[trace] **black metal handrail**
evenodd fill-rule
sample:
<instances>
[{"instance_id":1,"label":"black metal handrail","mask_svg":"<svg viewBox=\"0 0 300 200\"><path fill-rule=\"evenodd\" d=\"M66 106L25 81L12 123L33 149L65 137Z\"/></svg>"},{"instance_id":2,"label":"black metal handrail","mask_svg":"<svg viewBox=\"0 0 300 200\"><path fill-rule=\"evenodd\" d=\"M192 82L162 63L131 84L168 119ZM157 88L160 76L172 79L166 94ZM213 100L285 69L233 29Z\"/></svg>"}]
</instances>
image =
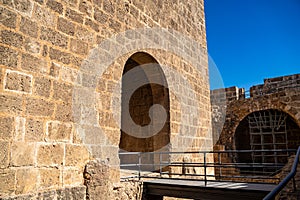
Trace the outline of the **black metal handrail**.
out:
<instances>
[{"instance_id":1,"label":"black metal handrail","mask_svg":"<svg viewBox=\"0 0 300 200\"><path fill-rule=\"evenodd\" d=\"M294 177L295 177L297 171L297 167L299 162L300 148L300 146L299 145L297 152L292 168L289 174L273 189L263 200L270 200L275 199L276 195L278 195L282 190L288 183L290 181L293 179L293 186L295 191L296 189L296 185Z\"/></svg>"},{"instance_id":2,"label":"black metal handrail","mask_svg":"<svg viewBox=\"0 0 300 200\"><path fill-rule=\"evenodd\" d=\"M141 167L146 166L154 166L159 168L159 171L155 170L157 172L159 172L159 178L162 178L162 175L181 175L194 177L195 176L202 177L206 185L208 178L213 177L220 179L226 178L226 180L230 179L238 178L256 180L272 180L277 182L280 181L279 177L273 175L278 173L283 166L284 163L253 163L245 163L235 162L225 163L221 161L221 154L230 154L231 160L236 153L243 153L264 152L275 153L284 152L288 155L293 152L294 154L297 150L286 149L282 150L280 149L278 150L237 150L215 151L204 151L182 152L119 152L120 160L122 156L136 156L136 162L132 162L132 158L129 163L127 162L120 165L121 169L123 167L129 169L132 167L136 167L137 176L133 176L122 178L120 178L126 180L129 178L149 178L145 173L141 174ZM176 154L180 155L185 154L198 154L200 159L202 157L202 162L189 162L167 161L163 161L162 156L168 156ZM202 174L189 174L191 173L183 174L178 174L173 172L161 170L166 166L173 167L181 167L185 168L194 167L203 169ZM142 163L142 159L143 155L155 155L159 156L159 163ZM227 168L243 169L242 174L230 175L225 171L222 170ZM213 154L217 154L216 160L213 162L207 160L207 155L212 154L210 157L212 159ZM214 169L217 174L207 174L207 169ZM265 169L269 170L270 166L274 171L264 171ZM150 173L152 179L154 174ZM258 171L262 169L263 171Z\"/></svg>"}]
</instances>

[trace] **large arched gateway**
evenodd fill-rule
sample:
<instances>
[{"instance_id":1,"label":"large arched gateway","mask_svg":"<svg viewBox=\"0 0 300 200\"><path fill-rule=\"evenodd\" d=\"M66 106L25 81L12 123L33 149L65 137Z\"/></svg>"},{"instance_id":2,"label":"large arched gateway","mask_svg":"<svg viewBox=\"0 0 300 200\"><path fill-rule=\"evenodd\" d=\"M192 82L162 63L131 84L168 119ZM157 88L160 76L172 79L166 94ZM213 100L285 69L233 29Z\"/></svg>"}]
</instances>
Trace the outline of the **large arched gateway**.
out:
<instances>
[{"instance_id":1,"label":"large arched gateway","mask_svg":"<svg viewBox=\"0 0 300 200\"><path fill-rule=\"evenodd\" d=\"M300 141L299 139L300 135L300 129L291 116L284 112L279 110L273 109L267 109L269 110L264 110L253 112L246 116L239 124L235 132L235 145L237 150L251 149L252 150L276 150L297 149ZM289 155L287 152L255 152L247 154L243 153L238 155L238 162L255 163L271 163L282 164L286 163Z\"/></svg>"}]
</instances>

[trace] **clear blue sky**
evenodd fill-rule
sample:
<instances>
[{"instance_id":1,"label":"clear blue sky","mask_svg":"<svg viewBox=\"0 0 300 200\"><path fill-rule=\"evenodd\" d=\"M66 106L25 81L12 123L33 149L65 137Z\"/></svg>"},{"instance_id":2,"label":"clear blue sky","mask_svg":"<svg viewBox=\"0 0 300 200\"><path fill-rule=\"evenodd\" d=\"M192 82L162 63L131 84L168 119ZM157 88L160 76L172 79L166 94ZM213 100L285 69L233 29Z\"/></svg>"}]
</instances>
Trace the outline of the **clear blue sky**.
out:
<instances>
[{"instance_id":1,"label":"clear blue sky","mask_svg":"<svg viewBox=\"0 0 300 200\"><path fill-rule=\"evenodd\" d=\"M251 85L264 83L262 79L292 74L300 73L300 0L205 0L205 8L208 48L208 52L215 63L217 68L220 72L225 87L235 86L244 87L248 90ZM212 67L210 76L211 82L211 88L214 89L221 86L216 71Z\"/></svg>"}]
</instances>

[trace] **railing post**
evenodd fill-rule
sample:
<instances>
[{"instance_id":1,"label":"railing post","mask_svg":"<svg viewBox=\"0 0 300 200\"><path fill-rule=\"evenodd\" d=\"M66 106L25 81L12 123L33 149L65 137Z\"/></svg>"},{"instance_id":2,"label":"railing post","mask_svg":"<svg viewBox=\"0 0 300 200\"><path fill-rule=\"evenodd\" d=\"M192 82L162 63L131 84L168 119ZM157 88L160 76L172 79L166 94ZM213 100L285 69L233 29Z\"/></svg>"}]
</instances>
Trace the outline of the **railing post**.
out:
<instances>
[{"instance_id":1,"label":"railing post","mask_svg":"<svg viewBox=\"0 0 300 200\"><path fill-rule=\"evenodd\" d=\"M138 178L140 181L141 177L141 152L139 152L138 155Z\"/></svg>"},{"instance_id":2,"label":"railing post","mask_svg":"<svg viewBox=\"0 0 300 200\"><path fill-rule=\"evenodd\" d=\"M221 155L219 151L218 153L218 158L219 170L219 174L221 180L222 175L221 162Z\"/></svg>"},{"instance_id":3,"label":"railing post","mask_svg":"<svg viewBox=\"0 0 300 200\"><path fill-rule=\"evenodd\" d=\"M159 165L160 175L160 179L162 176L162 154L163 153L159 152Z\"/></svg>"},{"instance_id":4,"label":"railing post","mask_svg":"<svg viewBox=\"0 0 300 200\"><path fill-rule=\"evenodd\" d=\"M205 186L207 186L207 174L206 167L207 169L206 162L206 152L204 152L203 156L204 154L204 176Z\"/></svg>"}]
</instances>

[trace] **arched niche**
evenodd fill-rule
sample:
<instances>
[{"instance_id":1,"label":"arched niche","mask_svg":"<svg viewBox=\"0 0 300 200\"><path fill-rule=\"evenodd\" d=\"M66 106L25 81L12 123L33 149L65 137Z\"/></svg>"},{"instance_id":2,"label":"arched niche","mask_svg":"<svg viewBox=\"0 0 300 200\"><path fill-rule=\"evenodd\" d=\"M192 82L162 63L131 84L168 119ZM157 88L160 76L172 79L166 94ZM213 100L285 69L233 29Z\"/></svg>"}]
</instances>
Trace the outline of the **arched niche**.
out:
<instances>
[{"instance_id":1,"label":"arched niche","mask_svg":"<svg viewBox=\"0 0 300 200\"><path fill-rule=\"evenodd\" d=\"M137 52L129 57L124 66L122 82L121 113L121 134L119 146L121 152L155 152L167 148L170 142L170 109L169 92L165 75L158 62L150 54L143 52ZM145 155L142 159L143 164L153 164L153 166L147 168L147 170L154 170L158 168L154 164L158 162L159 158L157 156L150 153ZM137 156L122 156L120 159L121 163L137 162ZM163 118L160 114L155 113L155 110L151 110L152 105L160 105L163 109L165 114ZM158 131L154 131L155 127L161 127ZM133 123L129 123L131 119Z\"/></svg>"}]
</instances>

